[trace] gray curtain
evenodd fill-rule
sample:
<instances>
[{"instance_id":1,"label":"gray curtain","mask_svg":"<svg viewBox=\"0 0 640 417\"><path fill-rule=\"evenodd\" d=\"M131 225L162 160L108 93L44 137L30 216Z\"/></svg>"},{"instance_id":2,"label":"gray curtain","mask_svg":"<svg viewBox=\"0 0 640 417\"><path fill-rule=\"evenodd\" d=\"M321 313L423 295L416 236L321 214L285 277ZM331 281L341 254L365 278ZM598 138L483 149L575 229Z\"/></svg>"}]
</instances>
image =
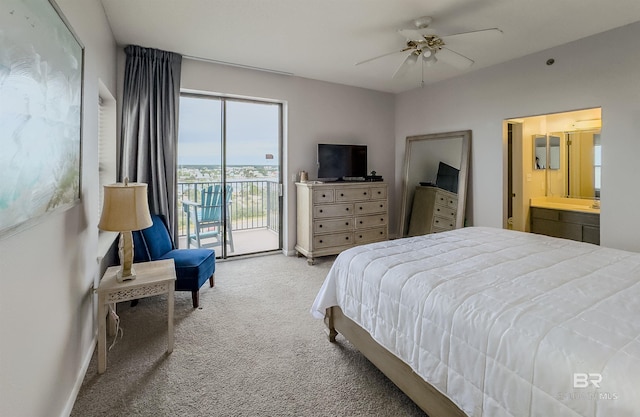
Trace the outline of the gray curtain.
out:
<instances>
[{"instance_id":1,"label":"gray curtain","mask_svg":"<svg viewBox=\"0 0 640 417\"><path fill-rule=\"evenodd\" d=\"M148 183L149 205L152 214L160 214L165 216L174 242L177 242L176 181L176 155L178 131L178 114L180 91L181 55L155 49L131 45L125 47L126 56L122 110L122 121L120 155L120 180L127 176L131 182Z\"/></svg>"}]
</instances>

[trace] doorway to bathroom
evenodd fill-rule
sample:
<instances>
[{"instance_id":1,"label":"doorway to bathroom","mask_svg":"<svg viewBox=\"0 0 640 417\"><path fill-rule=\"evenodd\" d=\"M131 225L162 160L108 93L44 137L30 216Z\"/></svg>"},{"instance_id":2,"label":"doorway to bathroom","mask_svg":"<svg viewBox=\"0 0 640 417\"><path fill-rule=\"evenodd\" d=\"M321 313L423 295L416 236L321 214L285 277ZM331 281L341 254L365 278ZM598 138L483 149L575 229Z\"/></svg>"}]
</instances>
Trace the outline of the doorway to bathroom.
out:
<instances>
[{"instance_id":1,"label":"doorway to bathroom","mask_svg":"<svg viewBox=\"0 0 640 417\"><path fill-rule=\"evenodd\" d=\"M602 146L601 132L602 120L600 107L582 110L509 119L504 122L505 160L505 194L503 224L505 228L527 232L551 229L547 234L564 234L553 230L567 228L571 229L570 235L578 237L596 233L592 228L597 226L598 242L602 164L601 160ZM554 222L568 216L568 212L579 213L579 218L588 218L588 224L568 225ZM552 217L536 223L537 215ZM544 229L537 229L542 224Z\"/></svg>"}]
</instances>

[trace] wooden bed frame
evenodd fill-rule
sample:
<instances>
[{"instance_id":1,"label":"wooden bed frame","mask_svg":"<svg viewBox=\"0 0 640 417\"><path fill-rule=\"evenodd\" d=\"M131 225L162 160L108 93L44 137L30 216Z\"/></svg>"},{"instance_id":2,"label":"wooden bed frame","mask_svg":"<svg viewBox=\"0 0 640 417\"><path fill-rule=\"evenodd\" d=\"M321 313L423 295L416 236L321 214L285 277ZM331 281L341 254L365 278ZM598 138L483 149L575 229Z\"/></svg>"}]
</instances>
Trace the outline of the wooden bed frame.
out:
<instances>
[{"instance_id":1,"label":"wooden bed frame","mask_svg":"<svg viewBox=\"0 0 640 417\"><path fill-rule=\"evenodd\" d=\"M350 342L371 362L393 382L401 390L424 411L431 417L468 417L465 413L461 410L447 397L419 376L405 363L379 344L360 326L344 315L339 306L327 308L324 320L327 327L330 342L335 343L337 334L341 334Z\"/></svg>"}]
</instances>

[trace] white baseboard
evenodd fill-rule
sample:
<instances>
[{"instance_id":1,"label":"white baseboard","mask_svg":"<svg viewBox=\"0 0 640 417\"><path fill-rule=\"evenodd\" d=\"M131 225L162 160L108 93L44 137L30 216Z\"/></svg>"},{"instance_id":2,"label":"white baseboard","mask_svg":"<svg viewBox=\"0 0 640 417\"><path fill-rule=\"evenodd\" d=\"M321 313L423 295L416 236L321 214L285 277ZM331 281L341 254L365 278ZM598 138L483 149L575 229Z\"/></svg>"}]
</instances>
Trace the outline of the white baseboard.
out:
<instances>
[{"instance_id":1,"label":"white baseboard","mask_svg":"<svg viewBox=\"0 0 640 417\"><path fill-rule=\"evenodd\" d=\"M97 342L97 330L90 345L90 348L86 354L81 367L76 377L76 381L64 408L61 414L61 417L68 417L71 413L79 392L83 382L95 349Z\"/></svg>"}]
</instances>

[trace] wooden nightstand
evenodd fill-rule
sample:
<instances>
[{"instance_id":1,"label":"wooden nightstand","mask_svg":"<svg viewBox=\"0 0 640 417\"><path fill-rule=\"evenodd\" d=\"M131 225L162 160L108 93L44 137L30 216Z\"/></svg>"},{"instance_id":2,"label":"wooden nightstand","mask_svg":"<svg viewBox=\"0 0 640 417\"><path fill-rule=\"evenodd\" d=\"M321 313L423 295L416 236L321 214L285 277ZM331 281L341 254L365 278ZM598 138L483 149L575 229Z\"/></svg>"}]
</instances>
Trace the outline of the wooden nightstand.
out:
<instances>
[{"instance_id":1,"label":"wooden nightstand","mask_svg":"<svg viewBox=\"0 0 640 417\"><path fill-rule=\"evenodd\" d=\"M167 294L168 318L168 344L167 353L172 353L174 345L174 329L173 325L174 311L174 293L176 276L175 271L174 260L166 260L137 263L133 265L137 277L133 280L120 283L116 281L116 275L121 266L114 266L107 269L104 274L98 288L98 319L99 323L98 344L98 373L103 373L106 369L106 356L107 352L106 341L106 325L108 305L113 304L115 309L116 303L163 294Z\"/></svg>"}]
</instances>

